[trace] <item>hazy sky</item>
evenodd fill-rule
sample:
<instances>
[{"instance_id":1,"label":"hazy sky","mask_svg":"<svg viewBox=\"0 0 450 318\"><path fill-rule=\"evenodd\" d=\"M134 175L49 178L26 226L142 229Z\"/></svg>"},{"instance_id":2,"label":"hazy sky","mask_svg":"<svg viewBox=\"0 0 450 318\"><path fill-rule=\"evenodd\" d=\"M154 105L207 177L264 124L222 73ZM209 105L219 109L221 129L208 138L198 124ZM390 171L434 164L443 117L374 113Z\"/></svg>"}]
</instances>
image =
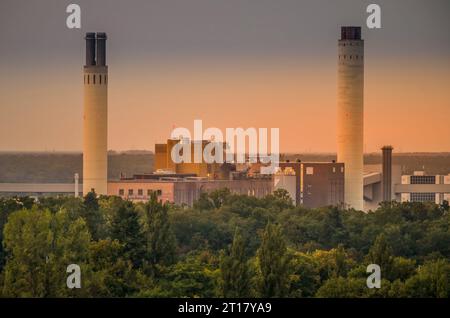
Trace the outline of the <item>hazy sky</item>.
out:
<instances>
[{"instance_id":1,"label":"hazy sky","mask_svg":"<svg viewBox=\"0 0 450 318\"><path fill-rule=\"evenodd\" d=\"M450 151L450 18L450 0L333 1L329 0L132 0L128 1L0 0L0 150L82 150L82 66L84 62L84 33L92 31L108 32L107 61L109 68L109 148L117 150L136 149L153 149L154 143L166 140L174 125L193 129L193 119L202 119L206 127L280 127L281 151L335 151L337 43L340 25L361 25L365 44L365 151L377 151L384 144L392 144L397 151ZM382 9L382 29L370 30L365 26L366 8L369 3L378 3ZM82 11L82 29L67 30L65 8L70 3L80 4Z\"/></svg>"}]
</instances>

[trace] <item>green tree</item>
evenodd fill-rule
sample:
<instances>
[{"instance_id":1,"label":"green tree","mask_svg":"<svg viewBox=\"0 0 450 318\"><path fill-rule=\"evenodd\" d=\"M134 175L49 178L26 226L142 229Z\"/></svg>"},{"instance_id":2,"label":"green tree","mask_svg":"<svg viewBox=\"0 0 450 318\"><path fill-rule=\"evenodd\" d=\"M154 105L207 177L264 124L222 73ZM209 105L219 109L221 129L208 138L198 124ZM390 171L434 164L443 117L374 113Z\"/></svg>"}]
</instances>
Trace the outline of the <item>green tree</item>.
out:
<instances>
[{"instance_id":1,"label":"green tree","mask_svg":"<svg viewBox=\"0 0 450 318\"><path fill-rule=\"evenodd\" d=\"M353 298L362 297L367 288L366 284L366 280L363 278L350 278L338 277L334 277L325 281L323 285L319 288L316 294L316 297L323 298Z\"/></svg>"},{"instance_id":2,"label":"green tree","mask_svg":"<svg viewBox=\"0 0 450 318\"><path fill-rule=\"evenodd\" d=\"M222 255L221 264L221 289L223 297L233 298L250 297L251 293L251 287L252 273L248 258L246 257L245 248L245 241L240 233L236 228L234 239L230 251L226 254Z\"/></svg>"},{"instance_id":3,"label":"green tree","mask_svg":"<svg viewBox=\"0 0 450 318\"><path fill-rule=\"evenodd\" d=\"M332 249L328 251L322 250L316 250L312 255L313 259L315 260L316 266L322 282L330 278L337 277L346 277L351 268L355 265L355 262L349 254L340 244L337 248Z\"/></svg>"},{"instance_id":4,"label":"green tree","mask_svg":"<svg viewBox=\"0 0 450 318\"><path fill-rule=\"evenodd\" d=\"M43 211L34 206L31 210L22 210L11 214L4 230L5 239L4 243L8 256L5 270L3 294L7 296L18 297L53 297L70 295L75 296L79 295L83 291L71 291L66 286L66 269L68 265L74 263L84 267L86 260L90 236L83 219L78 219L74 221L70 219L67 212L62 210L53 215L48 209Z\"/></svg>"},{"instance_id":5,"label":"green tree","mask_svg":"<svg viewBox=\"0 0 450 318\"><path fill-rule=\"evenodd\" d=\"M224 205L231 197L231 191L227 188L218 189L213 191L209 193L205 192L200 193L200 197L194 204L194 208L200 210L210 210L217 209Z\"/></svg>"},{"instance_id":6,"label":"green tree","mask_svg":"<svg viewBox=\"0 0 450 318\"><path fill-rule=\"evenodd\" d=\"M186 258L171 266L164 269L159 282L162 291L164 291L161 296L170 297L189 297L193 298L200 297L217 297L217 281L219 277L219 270L211 262L211 258L207 252L189 254Z\"/></svg>"},{"instance_id":7,"label":"green tree","mask_svg":"<svg viewBox=\"0 0 450 318\"><path fill-rule=\"evenodd\" d=\"M130 260L134 268L137 268L141 266L145 255L145 238L141 226L138 213L135 209L131 201L122 201L113 215L111 225L111 238L119 241L123 246L124 258Z\"/></svg>"},{"instance_id":8,"label":"green tree","mask_svg":"<svg viewBox=\"0 0 450 318\"><path fill-rule=\"evenodd\" d=\"M280 211L294 207L293 202L293 200L286 189L278 189L273 192L273 193L266 196L265 200L268 206L272 207L277 210Z\"/></svg>"},{"instance_id":9,"label":"green tree","mask_svg":"<svg viewBox=\"0 0 450 318\"><path fill-rule=\"evenodd\" d=\"M383 278L392 279L393 269L394 257L392 251L392 249L386 238L384 234L377 235L377 237L372 247L371 247L367 256L367 261L372 264L376 264L380 266L382 275Z\"/></svg>"},{"instance_id":10,"label":"green tree","mask_svg":"<svg viewBox=\"0 0 450 318\"><path fill-rule=\"evenodd\" d=\"M89 253L90 276L89 283L86 287L89 291L89 295L96 297L123 297L131 295L138 291L137 274L133 269L130 261L123 259L123 246L116 240L111 241L112 240L101 240L92 242L90 246Z\"/></svg>"},{"instance_id":11,"label":"green tree","mask_svg":"<svg viewBox=\"0 0 450 318\"><path fill-rule=\"evenodd\" d=\"M282 234L281 226L268 223L263 234L261 245L257 252L258 267L259 271L258 290L261 297L283 297L287 295L289 291L291 268L290 267L291 258L288 253L285 241Z\"/></svg>"},{"instance_id":12,"label":"green tree","mask_svg":"<svg viewBox=\"0 0 450 318\"><path fill-rule=\"evenodd\" d=\"M303 253L295 251L293 253L292 266L293 264L293 277L296 279L291 279L290 294L291 297L313 297L320 285L321 281L317 261L313 255L309 253Z\"/></svg>"},{"instance_id":13,"label":"green tree","mask_svg":"<svg viewBox=\"0 0 450 318\"><path fill-rule=\"evenodd\" d=\"M442 211L449 212L450 210L449 202L447 200L443 200L442 205L441 203L440 207Z\"/></svg>"},{"instance_id":14,"label":"green tree","mask_svg":"<svg viewBox=\"0 0 450 318\"><path fill-rule=\"evenodd\" d=\"M176 245L175 237L172 231L168 215L169 206L159 201L158 200L156 193L153 193L149 201L145 206L145 218L144 233L146 241L146 258L148 269L152 275L158 275L159 269L162 266L170 265L174 262Z\"/></svg>"},{"instance_id":15,"label":"green tree","mask_svg":"<svg viewBox=\"0 0 450 318\"><path fill-rule=\"evenodd\" d=\"M404 285L404 297L413 297L426 298L430 297L435 298L446 298L450 297L450 265L448 261L444 259L437 259L439 260L427 261L424 265L419 267L417 271L417 274L407 279Z\"/></svg>"},{"instance_id":16,"label":"green tree","mask_svg":"<svg viewBox=\"0 0 450 318\"><path fill-rule=\"evenodd\" d=\"M28 197L14 197L12 198L0 198L0 272L1 272L6 261L6 254L3 247L3 233L4 227L7 222L9 215L14 212L20 210L24 208L27 209L31 208L34 203L34 200Z\"/></svg>"},{"instance_id":17,"label":"green tree","mask_svg":"<svg viewBox=\"0 0 450 318\"><path fill-rule=\"evenodd\" d=\"M99 208L99 204L97 196L95 192L96 191L92 191L87 194L84 198L84 209L82 209L82 216L86 222L93 239L96 240L100 239L103 235L103 230L104 220Z\"/></svg>"}]
</instances>

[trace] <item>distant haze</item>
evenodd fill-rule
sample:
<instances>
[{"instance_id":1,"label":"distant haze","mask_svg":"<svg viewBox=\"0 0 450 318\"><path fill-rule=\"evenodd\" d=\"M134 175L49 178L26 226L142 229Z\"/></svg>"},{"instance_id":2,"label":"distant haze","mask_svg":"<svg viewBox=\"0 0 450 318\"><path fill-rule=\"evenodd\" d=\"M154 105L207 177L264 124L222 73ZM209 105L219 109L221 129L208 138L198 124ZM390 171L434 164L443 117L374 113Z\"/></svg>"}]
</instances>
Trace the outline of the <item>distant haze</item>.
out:
<instances>
[{"instance_id":1,"label":"distant haze","mask_svg":"<svg viewBox=\"0 0 450 318\"><path fill-rule=\"evenodd\" d=\"M82 66L84 62L84 32L107 31L107 61L109 68L109 148L117 150L134 149L153 149L154 143L166 140L175 125L193 129L193 119L202 119L205 127L279 127L282 152L335 152L337 44L340 25L361 25L365 46L365 152L378 151L383 144L392 144L396 151L450 151L450 56L449 21L450 4L449 0L345 1L308 0L181 0L119 1L1 0L0 8L0 151L11 150L34 151L47 150L78 151L82 149ZM78 3L82 9L82 30L68 30L65 25L65 8L70 3ZM376 2L382 7L382 30L369 30L365 26L367 4Z\"/></svg>"}]
</instances>

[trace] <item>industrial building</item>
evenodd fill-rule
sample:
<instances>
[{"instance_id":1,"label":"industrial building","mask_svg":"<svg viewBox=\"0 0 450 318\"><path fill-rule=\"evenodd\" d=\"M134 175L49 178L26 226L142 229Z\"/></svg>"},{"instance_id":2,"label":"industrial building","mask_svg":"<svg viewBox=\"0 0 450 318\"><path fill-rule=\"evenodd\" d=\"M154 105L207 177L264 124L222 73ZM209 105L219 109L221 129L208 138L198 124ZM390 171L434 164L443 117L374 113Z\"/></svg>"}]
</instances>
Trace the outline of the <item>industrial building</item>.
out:
<instances>
[{"instance_id":1,"label":"industrial building","mask_svg":"<svg viewBox=\"0 0 450 318\"><path fill-rule=\"evenodd\" d=\"M297 193L297 177L295 171L290 167L283 168L285 169L278 168L273 177L274 191L279 189L283 189L287 191L293 202L293 203L298 204L297 201L298 196Z\"/></svg>"},{"instance_id":2,"label":"industrial building","mask_svg":"<svg viewBox=\"0 0 450 318\"><path fill-rule=\"evenodd\" d=\"M450 203L450 174L446 175L428 175L423 171L416 171L411 175L402 175L401 184L396 185L396 190L399 193L401 202L433 202L437 204L442 204L444 200Z\"/></svg>"},{"instance_id":3,"label":"industrial building","mask_svg":"<svg viewBox=\"0 0 450 318\"><path fill-rule=\"evenodd\" d=\"M329 162L304 162L298 161L296 162L280 162L279 166L282 171L288 171L294 173L296 181L295 184L295 201L296 205L302 205L309 208L313 208L330 205L342 205L344 202L344 195L345 191L344 178L345 171L343 163ZM292 182L290 187L286 189L290 193L294 192ZM280 176L274 175L275 182Z\"/></svg>"},{"instance_id":4,"label":"industrial building","mask_svg":"<svg viewBox=\"0 0 450 318\"><path fill-rule=\"evenodd\" d=\"M202 192L209 192L225 188L229 189L232 193L253 196L261 198L273 192L273 183L271 177L249 178L230 180L212 180L205 178L197 177L187 174L175 174L171 175L159 174L148 174L144 175L136 175L131 178L124 178L114 181L108 182L108 195L115 195L133 201L147 201L152 193L156 192L160 200L177 204L192 206L195 201L199 198Z\"/></svg>"},{"instance_id":5,"label":"industrial building","mask_svg":"<svg viewBox=\"0 0 450 318\"><path fill-rule=\"evenodd\" d=\"M450 201L450 175L428 175L423 171L416 171L411 175L403 174L401 166L392 164L392 146L384 146L382 149L382 165L369 165L365 166L364 183L364 211L376 209L380 202L394 200L398 202L433 202L437 204L442 204L444 200Z\"/></svg>"},{"instance_id":6,"label":"industrial building","mask_svg":"<svg viewBox=\"0 0 450 318\"><path fill-rule=\"evenodd\" d=\"M445 200L450 201L450 175L428 175L423 171L417 171L410 175L403 174L400 166L393 164L392 157L393 146L382 147L382 165L363 165L363 125L364 61L364 42L361 38L361 27L341 27L341 37L338 41L337 137L337 162L280 162L278 171L273 176L261 175L260 170L263 165L259 162L239 164L205 162L202 155L200 162L195 162L194 151L201 143L202 154L209 141L188 141L180 139L168 139L166 143L155 145L155 173L134 175L130 178L123 176L118 180L107 180L107 117L108 67L106 63L106 33L86 33L86 61L83 69L84 87L83 144L83 182L79 185L77 173L73 183L63 184L0 183L0 196L27 195L33 196L85 194L93 190L98 194L116 195L134 201L145 201L155 191L161 200L178 204L192 205L202 192L207 192L227 187L234 193L263 197L277 189L286 189L296 205L312 208L330 205L341 205L365 211L376 209L380 202L394 200L398 201L429 202L441 203ZM172 149L180 142L189 142L191 151L191 162L174 163L171 156Z\"/></svg>"},{"instance_id":7,"label":"industrial building","mask_svg":"<svg viewBox=\"0 0 450 318\"><path fill-rule=\"evenodd\" d=\"M200 161L201 162L195 162L194 154L196 145L201 147L202 154L205 148L210 142L206 140L198 141L175 139L168 139L165 144L155 144L155 162L154 171L167 171L179 174L195 174L196 176L211 179L229 179L229 175L231 171L235 170L234 166L228 163L206 163L202 155ZM172 159L171 153L173 148L178 144L183 142L188 143L191 149L191 158L190 162L175 163Z\"/></svg>"}]
</instances>

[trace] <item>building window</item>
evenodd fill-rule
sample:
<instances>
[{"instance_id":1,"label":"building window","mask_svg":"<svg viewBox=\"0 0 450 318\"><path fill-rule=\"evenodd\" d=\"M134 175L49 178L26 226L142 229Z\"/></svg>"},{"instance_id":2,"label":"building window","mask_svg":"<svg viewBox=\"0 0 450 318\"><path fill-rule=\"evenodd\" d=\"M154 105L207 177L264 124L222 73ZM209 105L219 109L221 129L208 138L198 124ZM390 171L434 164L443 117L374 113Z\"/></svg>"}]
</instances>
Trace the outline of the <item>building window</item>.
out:
<instances>
[{"instance_id":1,"label":"building window","mask_svg":"<svg viewBox=\"0 0 450 318\"><path fill-rule=\"evenodd\" d=\"M143 196L143 189L138 189L138 194L139 196Z\"/></svg>"},{"instance_id":2,"label":"building window","mask_svg":"<svg viewBox=\"0 0 450 318\"><path fill-rule=\"evenodd\" d=\"M332 173L336 173L336 167L333 167L332 171L334 172Z\"/></svg>"},{"instance_id":3,"label":"building window","mask_svg":"<svg viewBox=\"0 0 450 318\"><path fill-rule=\"evenodd\" d=\"M87 79L87 84L90 84L90 77L88 74Z\"/></svg>"},{"instance_id":4,"label":"building window","mask_svg":"<svg viewBox=\"0 0 450 318\"><path fill-rule=\"evenodd\" d=\"M434 194L436 193L411 193L410 196L410 201L413 202L435 202L436 195Z\"/></svg>"},{"instance_id":5,"label":"building window","mask_svg":"<svg viewBox=\"0 0 450 318\"><path fill-rule=\"evenodd\" d=\"M119 196L124 196L124 189L119 189Z\"/></svg>"},{"instance_id":6,"label":"building window","mask_svg":"<svg viewBox=\"0 0 450 318\"><path fill-rule=\"evenodd\" d=\"M158 197L159 196L162 195L162 190L158 189L157 192Z\"/></svg>"},{"instance_id":7,"label":"building window","mask_svg":"<svg viewBox=\"0 0 450 318\"><path fill-rule=\"evenodd\" d=\"M128 195L131 196L133 195L133 189L129 189L128 191Z\"/></svg>"},{"instance_id":8,"label":"building window","mask_svg":"<svg viewBox=\"0 0 450 318\"><path fill-rule=\"evenodd\" d=\"M147 196L151 196L151 195L153 191L154 190L148 189L147 190Z\"/></svg>"},{"instance_id":9,"label":"building window","mask_svg":"<svg viewBox=\"0 0 450 318\"><path fill-rule=\"evenodd\" d=\"M102 84L102 77L100 74L99 79L99 84Z\"/></svg>"},{"instance_id":10,"label":"building window","mask_svg":"<svg viewBox=\"0 0 450 318\"><path fill-rule=\"evenodd\" d=\"M314 168L312 167L306 167L306 174L309 175L313 175L314 171Z\"/></svg>"},{"instance_id":11,"label":"building window","mask_svg":"<svg viewBox=\"0 0 450 318\"><path fill-rule=\"evenodd\" d=\"M410 184L435 184L436 182L436 177L434 176L414 176L414 175L410 177Z\"/></svg>"},{"instance_id":12,"label":"building window","mask_svg":"<svg viewBox=\"0 0 450 318\"><path fill-rule=\"evenodd\" d=\"M93 84L97 83L96 82L96 76L94 73L93 78Z\"/></svg>"},{"instance_id":13,"label":"building window","mask_svg":"<svg viewBox=\"0 0 450 318\"><path fill-rule=\"evenodd\" d=\"M341 173L344 173L344 167L341 167Z\"/></svg>"}]
</instances>

